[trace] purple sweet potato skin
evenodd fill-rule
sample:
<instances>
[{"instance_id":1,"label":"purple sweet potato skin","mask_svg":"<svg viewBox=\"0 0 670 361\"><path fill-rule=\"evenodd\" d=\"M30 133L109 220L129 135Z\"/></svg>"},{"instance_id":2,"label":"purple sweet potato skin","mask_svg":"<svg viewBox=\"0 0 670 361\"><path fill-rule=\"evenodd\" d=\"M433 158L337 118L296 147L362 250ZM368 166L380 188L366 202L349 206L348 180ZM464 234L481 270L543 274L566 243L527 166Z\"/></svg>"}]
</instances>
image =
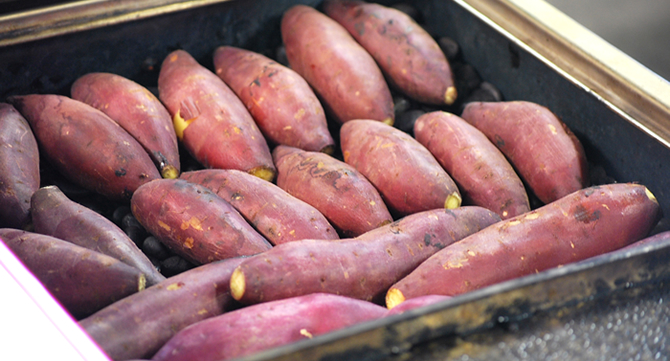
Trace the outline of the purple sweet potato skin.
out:
<instances>
[{"instance_id":1,"label":"purple sweet potato skin","mask_svg":"<svg viewBox=\"0 0 670 361\"><path fill-rule=\"evenodd\" d=\"M272 247L268 241L251 227L237 211L227 202L205 187L179 179L159 179L140 187L131 200L131 211L140 223L152 234L170 249L197 265L234 257L252 255L268 250Z\"/></svg>"},{"instance_id":2,"label":"purple sweet potato skin","mask_svg":"<svg viewBox=\"0 0 670 361\"><path fill-rule=\"evenodd\" d=\"M310 151L333 152L334 141L329 131L323 107L307 82L296 72L259 53L231 46L221 46L214 51L214 64L216 74L235 92L245 105L267 139L275 144L282 144Z\"/></svg>"},{"instance_id":3,"label":"purple sweet potato skin","mask_svg":"<svg viewBox=\"0 0 670 361\"><path fill-rule=\"evenodd\" d=\"M275 245L302 239L339 239L337 232L324 216L317 209L305 202L291 195L276 185L244 172L236 170L207 169L182 173L180 178L206 187L228 202L240 212L250 224L271 242Z\"/></svg>"},{"instance_id":4,"label":"purple sweet potato skin","mask_svg":"<svg viewBox=\"0 0 670 361\"><path fill-rule=\"evenodd\" d=\"M23 228L30 222L30 198L40 185L39 160L39 152L37 142L27 121L12 105L5 103L0 103L0 227Z\"/></svg>"},{"instance_id":5,"label":"purple sweet potato skin","mask_svg":"<svg viewBox=\"0 0 670 361\"><path fill-rule=\"evenodd\" d=\"M378 122L360 119L348 122L340 128L340 139L344 160L365 176L379 191L389 208L402 215L438 208L444 208L447 198L456 195L460 203L460 193L454 181L433 156L424 146L409 135L394 127Z\"/></svg>"},{"instance_id":6,"label":"purple sweet potato skin","mask_svg":"<svg viewBox=\"0 0 670 361\"><path fill-rule=\"evenodd\" d=\"M215 74L201 65L189 54L181 49L169 54L163 62L158 81L159 97L173 117L178 115L190 124L183 131L182 142L189 153L207 168L236 169L249 172L259 169L266 169L274 173L274 167L268 145L260 130L244 105L231 89Z\"/></svg>"},{"instance_id":7,"label":"purple sweet potato skin","mask_svg":"<svg viewBox=\"0 0 670 361\"><path fill-rule=\"evenodd\" d=\"M258 303L317 292L331 293L381 303L388 288L409 273L426 259L446 246L499 221L500 217L487 209L472 206L449 210L442 208L413 214L388 225L370 231L356 238L328 242L316 240L305 240L279 246L241 264L236 271L244 275L245 289L241 296L234 291L233 296L243 303Z\"/></svg>"},{"instance_id":8,"label":"purple sweet potato skin","mask_svg":"<svg viewBox=\"0 0 670 361\"><path fill-rule=\"evenodd\" d=\"M511 165L497 147L491 143L484 134L461 118L453 114L441 111L435 111L423 115L416 119L414 127L414 137L432 153L438 161L457 184L466 204L478 205L496 212L504 219L510 218L524 213L530 210L529 200L523 183Z\"/></svg>"},{"instance_id":9,"label":"purple sweet potato skin","mask_svg":"<svg viewBox=\"0 0 670 361\"><path fill-rule=\"evenodd\" d=\"M383 307L365 301L329 294L319 293L250 306L199 322L183 330L170 340L152 359L156 361L175 361L179 360L200 361L228 360L301 340L383 317L386 311Z\"/></svg>"},{"instance_id":10,"label":"purple sweet potato skin","mask_svg":"<svg viewBox=\"0 0 670 361\"><path fill-rule=\"evenodd\" d=\"M454 82L452 72L446 57L433 37L427 32L408 15L399 10L381 5L360 1L333 0L325 2L324 12L339 23L373 56L388 79L399 89L412 98L420 102L439 105L452 104L456 99ZM453 94L448 96L447 91L450 87Z\"/></svg>"},{"instance_id":11,"label":"purple sweet potato skin","mask_svg":"<svg viewBox=\"0 0 670 361\"><path fill-rule=\"evenodd\" d=\"M538 198L546 204L589 185L588 165L583 147L575 135L547 108L535 103L522 101L512 101L510 102L473 102L466 105L461 117L481 131L502 151Z\"/></svg>"},{"instance_id":12,"label":"purple sweet potato skin","mask_svg":"<svg viewBox=\"0 0 670 361\"><path fill-rule=\"evenodd\" d=\"M304 151L296 148L285 146L278 146L273 151L273 156L278 172L276 181L278 186L295 197L304 201L319 210L344 237L354 237L392 221L391 216L379 193L367 179L351 166L335 158L323 153Z\"/></svg>"},{"instance_id":13,"label":"purple sweet potato skin","mask_svg":"<svg viewBox=\"0 0 670 361\"><path fill-rule=\"evenodd\" d=\"M98 213L78 203L71 200L55 186L48 186L38 189L31 198L31 210L34 232L49 235L110 256L138 269L146 275L147 285L152 285L165 280L164 276L156 269L148 258L126 234L123 230L111 221Z\"/></svg>"},{"instance_id":14,"label":"purple sweet potato skin","mask_svg":"<svg viewBox=\"0 0 670 361\"><path fill-rule=\"evenodd\" d=\"M113 360L125 360L133 358L150 358L173 336L182 329L199 321L222 314L238 307L229 292L229 281L231 273L245 258L231 258L197 267L167 279L163 282L120 300L79 321L79 324Z\"/></svg>"},{"instance_id":15,"label":"purple sweet potato skin","mask_svg":"<svg viewBox=\"0 0 670 361\"><path fill-rule=\"evenodd\" d=\"M61 173L82 187L96 192L116 201L128 201L137 187L154 179L160 178L160 174L147 153L137 141L115 122L102 112L84 103L64 96L32 94L12 97L8 99L28 121L42 151L41 155L45 158Z\"/></svg>"},{"instance_id":16,"label":"purple sweet potato skin","mask_svg":"<svg viewBox=\"0 0 670 361\"><path fill-rule=\"evenodd\" d=\"M165 177L165 171L173 167L175 178L178 174L180 169L180 161L177 140L171 117L164 105L146 88L135 82L119 75L108 73L89 73L75 80L71 88L71 94L72 98L88 104L102 111L119 124L143 146L161 172L161 176Z\"/></svg>"},{"instance_id":17,"label":"purple sweet potato skin","mask_svg":"<svg viewBox=\"0 0 670 361\"><path fill-rule=\"evenodd\" d=\"M588 258L618 249L645 237L660 219L660 206L643 185L620 183L587 188L573 193L547 205L519 216L498 223L445 248L424 262L409 275L391 287L389 294L401 292L405 299L428 294L457 295L500 282Z\"/></svg>"},{"instance_id":18,"label":"purple sweet potato skin","mask_svg":"<svg viewBox=\"0 0 670 361\"><path fill-rule=\"evenodd\" d=\"M371 119L393 124L394 119L393 100L388 86L381 71L370 54L353 39L346 29L329 17L313 8L303 5L295 5L284 13L281 23L281 33L290 66L310 84L326 109L333 113L335 119L341 123L354 119Z\"/></svg>"},{"instance_id":19,"label":"purple sweet potato skin","mask_svg":"<svg viewBox=\"0 0 670 361\"><path fill-rule=\"evenodd\" d=\"M403 302L389 310L385 316L389 316L403 313L410 310L431 305L436 303L445 301L453 297L441 295L426 295L418 297L409 299Z\"/></svg>"},{"instance_id":20,"label":"purple sweet potato skin","mask_svg":"<svg viewBox=\"0 0 670 361\"><path fill-rule=\"evenodd\" d=\"M140 291L144 286L143 281L144 275L138 270L116 259L50 236L29 232L7 237L2 236L5 243L22 263L26 266L55 298L76 318L83 318L116 301Z\"/></svg>"}]
</instances>

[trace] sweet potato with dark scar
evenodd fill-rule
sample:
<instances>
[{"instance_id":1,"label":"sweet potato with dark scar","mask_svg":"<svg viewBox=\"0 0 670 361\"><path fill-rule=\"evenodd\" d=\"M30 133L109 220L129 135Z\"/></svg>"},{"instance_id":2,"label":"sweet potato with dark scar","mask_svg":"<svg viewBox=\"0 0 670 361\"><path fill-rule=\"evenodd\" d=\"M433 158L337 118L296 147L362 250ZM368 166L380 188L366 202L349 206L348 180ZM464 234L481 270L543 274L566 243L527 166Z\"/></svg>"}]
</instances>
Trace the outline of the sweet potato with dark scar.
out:
<instances>
[{"instance_id":1,"label":"sweet potato with dark scar","mask_svg":"<svg viewBox=\"0 0 670 361\"><path fill-rule=\"evenodd\" d=\"M131 211L140 223L152 234L175 253L196 264L202 264L223 259L260 253L271 248L271 244L250 226L230 204L205 187L179 179L159 179L140 187L131 199Z\"/></svg>"},{"instance_id":2,"label":"sweet potato with dark scar","mask_svg":"<svg viewBox=\"0 0 670 361\"><path fill-rule=\"evenodd\" d=\"M222 314L239 307L229 293L229 278L235 267L241 263L244 258L233 258L196 267L172 277L139 293L131 295L104 308L78 323L113 360L125 360L133 358L149 358L173 336L182 329L199 321Z\"/></svg>"},{"instance_id":3,"label":"sweet potato with dark scar","mask_svg":"<svg viewBox=\"0 0 670 361\"><path fill-rule=\"evenodd\" d=\"M148 258L126 234L123 230L111 221L100 214L78 203L71 200L55 186L48 186L38 189L31 198L31 210L33 225L35 232L55 237L110 256L138 269L145 274L148 286L161 282L166 278L156 269Z\"/></svg>"},{"instance_id":4,"label":"sweet potato with dark scar","mask_svg":"<svg viewBox=\"0 0 670 361\"><path fill-rule=\"evenodd\" d=\"M504 219L510 218L529 211L530 207L527 193L521 180L511 165L497 147L491 143L484 134L461 118L448 112L437 111L424 114L417 119L414 125L414 138L429 150L457 184L466 204L478 205L496 212Z\"/></svg>"},{"instance_id":5,"label":"sweet potato with dark scar","mask_svg":"<svg viewBox=\"0 0 670 361\"><path fill-rule=\"evenodd\" d=\"M331 155L334 151L334 141L329 131L324 110L321 104L307 82L296 72L258 53L232 46L221 46L214 51L214 64L216 73L237 95L245 105L268 141L311 151L321 151Z\"/></svg>"},{"instance_id":6,"label":"sweet potato with dark scar","mask_svg":"<svg viewBox=\"0 0 670 361\"><path fill-rule=\"evenodd\" d=\"M322 101L325 108L332 113L338 122L343 123L353 119L370 119L390 124L394 122L393 100L387 83L381 71L370 54L353 39L346 29L329 17L313 8L303 5L295 5L285 12L281 22L281 33L290 66L310 84Z\"/></svg>"},{"instance_id":7,"label":"sweet potato with dark scar","mask_svg":"<svg viewBox=\"0 0 670 361\"><path fill-rule=\"evenodd\" d=\"M321 212L338 231L345 237L357 236L370 230L391 222L392 218L387 208L378 192L370 182L353 167L335 158L323 153L304 151L296 148L285 146L279 146L274 149L273 154L278 173L276 182L278 186L293 196L306 202Z\"/></svg>"},{"instance_id":8,"label":"sweet potato with dark scar","mask_svg":"<svg viewBox=\"0 0 670 361\"><path fill-rule=\"evenodd\" d=\"M439 105L451 105L458 98L451 68L446 57L433 37L404 12L390 7L361 1L329 0L324 3L324 12L343 26L373 57L392 84L410 97L420 102Z\"/></svg>"},{"instance_id":9,"label":"sweet potato with dark scar","mask_svg":"<svg viewBox=\"0 0 670 361\"><path fill-rule=\"evenodd\" d=\"M0 230L0 237L16 256L35 276L56 299L76 318L83 318L116 301L144 289L145 285L145 276L139 270L111 257L50 236L29 232L7 237L3 235L4 231Z\"/></svg>"},{"instance_id":10,"label":"sweet potato with dark scar","mask_svg":"<svg viewBox=\"0 0 670 361\"><path fill-rule=\"evenodd\" d=\"M23 228L30 223L30 197L40 187L39 151L37 142L27 121L12 105L5 103L0 103L0 227Z\"/></svg>"},{"instance_id":11,"label":"sweet potato with dark scar","mask_svg":"<svg viewBox=\"0 0 670 361\"><path fill-rule=\"evenodd\" d=\"M119 124L139 142L146 150L160 171L162 178L177 178L180 171L180 163L178 146L175 132L170 115L163 104L147 89L134 81L118 75L109 73L89 73L76 80L71 87L71 94L72 98L86 103L102 111Z\"/></svg>"},{"instance_id":12,"label":"sweet potato with dark scar","mask_svg":"<svg viewBox=\"0 0 670 361\"><path fill-rule=\"evenodd\" d=\"M458 208L461 204L461 198L458 188L452 179L428 150L411 136L394 127L378 122L367 120L353 120L343 125L340 130L340 138L344 161L352 166L365 176L379 191L388 207L401 215L438 208Z\"/></svg>"},{"instance_id":13,"label":"sweet potato with dark scar","mask_svg":"<svg viewBox=\"0 0 670 361\"><path fill-rule=\"evenodd\" d=\"M512 101L510 102L475 102L467 104L461 116L465 120L484 133L505 155L537 197L546 204L589 185L588 165L583 147L577 138L560 119L548 109L538 104L522 101Z\"/></svg>"},{"instance_id":14,"label":"sweet potato with dark scar","mask_svg":"<svg viewBox=\"0 0 670 361\"><path fill-rule=\"evenodd\" d=\"M266 180L273 180L275 171L268 145L260 130L244 105L234 92L214 73L201 65L189 54L181 49L169 54L163 62L158 79L159 97L172 116L176 134L190 154L203 165L208 168L236 169L248 172Z\"/></svg>"},{"instance_id":15,"label":"sweet potato with dark scar","mask_svg":"<svg viewBox=\"0 0 670 361\"><path fill-rule=\"evenodd\" d=\"M241 171L233 170L207 169L183 173L180 178L207 187L232 205L252 225L274 245L302 239L339 239L337 232L324 216L317 209L305 202L293 196L274 184L263 180Z\"/></svg>"},{"instance_id":16,"label":"sweet potato with dark scar","mask_svg":"<svg viewBox=\"0 0 670 361\"><path fill-rule=\"evenodd\" d=\"M356 238L336 241L305 240L284 244L244 262L237 268L231 277L231 291L234 298L244 303L258 303L317 292L333 293L359 299L382 303L386 292L391 285L405 276L426 259L446 246L499 221L500 217L490 211L480 207L462 207L454 210L439 209L416 213L390 224L370 231Z\"/></svg>"},{"instance_id":17,"label":"sweet potato with dark scar","mask_svg":"<svg viewBox=\"0 0 670 361\"><path fill-rule=\"evenodd\" d=\"M40 147L41 153L59 172L82 187L99 193L113 200L128 201L137 187L154 179L160 178L160 174L147 153L137 141L115 122L102 112L82 102L58 95L44 95L35 94L31 95L9 97L9 100L29 122Z\"/></svg>"},{"instance_id":18,"label":"sweet potato with dark scar","mask_svg":"<svg viewBox=\"0 0 670 361\"><path fill-rule=\"evenodd\" d=\"M311 294L247 307L199 322L181 331L163 346L152 359L156 361L169 361L186 360L213 361L233 359L271 348L292 343L364 322L380 318L387 312L385 308L365 301L329 294Z\"/></svg>"},{"instance_id":19,"label":"sweet potato with dark scar","mask_svg":"<svg viewBox=\"0 0 670 361\"><path fill-rule=\"evenodd\" d=\"M454 296L507 280L531 274L581 260L618 249L645 237L657 223L661 215L660 207L655 197L644 185L620 183L588 188L580 190L542 207L519 216L495 224L443 249L429 258L408 275L390 288L386 297L387 307L392 308L406 299L431 294Z\"/></svg>"}]
</instances>

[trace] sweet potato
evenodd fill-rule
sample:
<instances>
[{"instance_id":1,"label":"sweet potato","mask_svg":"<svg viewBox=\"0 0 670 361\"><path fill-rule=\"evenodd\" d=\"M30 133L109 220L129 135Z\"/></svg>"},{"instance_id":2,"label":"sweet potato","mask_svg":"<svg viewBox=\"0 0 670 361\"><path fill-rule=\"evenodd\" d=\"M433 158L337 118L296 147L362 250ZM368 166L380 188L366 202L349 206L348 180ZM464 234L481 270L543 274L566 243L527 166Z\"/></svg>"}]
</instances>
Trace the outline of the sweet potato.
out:
<instances>
[{"instance_id":1,"label":"sweet potato","mask_svg":"<svg viewBox=\"0 0 670 361\"><path fill-rule=\"evenodd\" d=\"M319 210L341 234L346 237L356 236L392 221L392 217L378 192L368 180L351 166L335 158L323 153L304 151L296 148L285 146L278 146L273 151L274 160L278 171L277 180L277 185L293 196L304 201Z\"/></svg>"},{"instance_id":2,"label":"sweet potato","mask_svg":"<svg viewBox=\"0 0 670 361\"><path fill-rule=\"evenodd\" d=\"M78 203L71 200L56 186L48 186L38 189L31 198L31 210L33 225L35 232L55 237L115 258L138 269L145 274L148 286L161 282L166 278L156 269L148 258L126 234L126 233L115 224L100 214Z\"/></svg>"},{"instance_id":3,"label":"sweet potato","mask_svg":"<svg viewBox=\"0 0 670 361\"><path fill-rule=\"evenodd\" d=\"M34 135L27 121L12 105L5 103L0 103L0 227L23 228L30 223L30 198L40 185L39 149Z\"/></svg>"},{"instance_id":4,"label":"sweet potato","mask_svg":"<svg viewBox=\"0 0 670 361\"><path fill-rule=\"evenodd\" d=\"M338 0L329 0L324 3L324 12L343 26L373 57L391 84L413 99L424 103L440 105L451 105L458 97L451 68L437 41L408 15L397 9L377 4L360 1Z\"/></svg>"},{"instance_id":5,"label":"sweet potato","mask_svg":"<svg viewBox=\"0 0 670 361\"><path fill-rule=\"evenodd\" d=\"M441 111L435 111L419 116L414 125L414 138L429 150L457 184L466 204L478 205L496 212L504 219L510 218L524 213L530 210L529 200L524 185L514 169L497 147L480 131L456 115Z\"/></svg>"},{"instance_id":6,"label":"sweet potato","mask_svg":"<svg viewBox=\"0 0 670 361\"><path fill-rule=\"evenodd\" d=\"M312 87L320 98L325 109L331 113L338 122L343 123L353 119L370 119L390 124L394 122L393 100L388 86L381 71L370 54L353 39L346 29L329 17L313 8L303 5L295 5L285 12L281 22L281 33L290 67L303 77Z\"/></svg>"},{"instance_id":7,"label":"sweet potato","mask_svg":"<svg viewBox=\"0 0 670 361\"><path fill-rule=\"evenodd\" d=\"M457 186L449 175L425 147L409 135L391 126L378 122L360 119L348 122L340 128L340 138L344 161L352 166L365 176L379 191L389 208L402 215L438 208L458 208L461 204L461 197Z\"/></svg>"},{"instance_id":8,"label":"sweet potato","mask_svg":"<svg viewBox=\"0 0 670 361\"><path fill-rule=\"evenodd\" d=\"M199 322L188 327L181 331L165 344L151 360L159 361L196 360L201 361L228 360L316 336L364 322L380 318L387 312L385 308L365 301L329 294L312 294L308 295L250 306Z\"/></svg>"},{"instance_id":9,"label":"sweet potato","mask_svg":"<svg viewBox=\"0 0 670 361\"><path fill-rule=\"evenodd\" d=\"M231 46L221 46L214 51L214 60L215 72L237 95L245 105L268 141L311 151L321 151L328 154L334 154L334 141L329 131L323 107L307 82L296 72L258 53Z\"/></svg>"},{"instance_id":10,"label":"sweet potato","mask_svg":"<svg viewBox=\"0 0 670 361\"><path fill-rule=\"evenodd\" d=\"M159 75L158 82L159 97L172 116L176 133L188 152L203 165L209 168L236 169L248 172L266 180L273 180L275 172L268 144L244 105L231 89L215 74L201 65L188 53L182 50L178 50L169 54L163 62Z\"/></svg>"},{"instance_id":11,"label":"sweet potato","mask_svg":"<svg viewBox=\"0 0 670 361\"><path fill-rule=\"evenodd\" d=\"M140 187L131 199L131 211L138 221L154 236L174 252L197 265L223 259L259 253L271 248L271 244L250 226L230 204L205 187L179 179L159 179Z\"/></svg>"},{"instance_id":12,"label":"sweet potato","mask_svg":"<svg viewBox=\"0 0 670 361\"><path fill-rule=\"evenodd\" d=\"M495 213L480 207L462 207L454 210L437 209L413 214L393 223L370 231L356 238L336 241L304 240L278 246L273 249L244 262L236 269L231 278L231 291L234 298L246 304L263 302L317 292L331 293L381 303L388 288L410 272L426 259L446 246L501 220Z\"/></svg>"},{"instance_id":13,"label":"sweet potato","mask_svg":"<svg viewBox=\"0 0 670 361\"><path fill-rule=\"evenodd\" d=\"M302 239L339 239L337 232L324 216L317 209L303 201L293 196L274 184L260 179L247 173L235 170L207 169L182 173L180 178L206 187L231 204L252 225L274 245Z\"/></svg>"},{"instance_id":14,"label":"sweet potato","mask_svg":"<svg viewBox=\"0 0 670 361\"><path fill-rule=\"evenodd\" d=\"M407 300L397 305L391 309L390 308L384 317L403 313L410 310L426 306L447 300L452 298L450 296L438 295L425 295Z\"/></svg>"},{"instance_id":15,"label":"sweet potato","mask_svg":"<svg viewBox=\"0 0 670 361\"><path fill-rule=\"evenodd\" d=\"M83 318L116 301L144 289L145 285L145 276L139 270L111 257L50 236L29 232L7 236L3 236L4 232L0 229L0 236L8 247L62 305L66 309L76 318Z\"/></svg>"},{"instance_id":16,"label":"sweet potato","mask_svg":"<svg viewBox=\"0 0 670 361\"><path fill-rule=\"evenodd\" d=\"M75 80L71 88L71 97L88 104L102 111L115 121L136 139L146 150L159 170L163 178L177 178L180 171L180 163L178 146L175 132L170 115L163 104L146 88L135 82L119 75L108 73L89 73Z\"/></svg>"},{"instance_id":17,"label":"sweet potato","mask_svg":"<svg viewBox=\"0 0 670 361\"><path fill-rule=\"evenodd\" d=\"M577 138L560 119L547 108L535 103L522 101L512 101L508 102L473 102L466 105L461 117L481 131L502 151L540 201L548 203L589 185L588 165L583 147Z\"/></svg>"},{"instance_id":18,"label":"sweet potato","mask_svg":"<svg viewBox=\"0 0 670 361\"><path fill-rule=\"evenodd\" d=\"M386 297L387 307L392 308L406 299L428 294L457 295L497 283L574 262L623 247L646 236L660 218L660 208L656 199L644 185L622 183L592 187L580 190L542 207L519 216L500 222L447 247L429 258L408 275L390 288Z\"/></svg>"},{"instance_id":19,"label":"sweet potato","mask_svg":"<svg viewBox=\"0 0 670 361\"><path fill-rule=\"evenodd\" d=\"M182 329L197 322L237 308L237 304L230 295L229 288L230 275L243 258L233 258L211 263L194 268L172 277L139 293L131 295L104 308L78 323L113 360L125 360L131 358L150 358L173 336Z\"/></svg>"},{"instance_id":20,"label":"sweet potato","mask_svg":"<svg viewBox=\"0 0 670 361\"><path fill-rule=\"evenodd\" d=\"M59 172L83 188L99 193L113 200L128 201L135 190L141 185L161 177L148 154L136 140L115 122L102 112L82 102L58 95L33 95L15 96L8 99L29 122L40 147L42 156L47 159Z\"/></svg>"}]
</instances>

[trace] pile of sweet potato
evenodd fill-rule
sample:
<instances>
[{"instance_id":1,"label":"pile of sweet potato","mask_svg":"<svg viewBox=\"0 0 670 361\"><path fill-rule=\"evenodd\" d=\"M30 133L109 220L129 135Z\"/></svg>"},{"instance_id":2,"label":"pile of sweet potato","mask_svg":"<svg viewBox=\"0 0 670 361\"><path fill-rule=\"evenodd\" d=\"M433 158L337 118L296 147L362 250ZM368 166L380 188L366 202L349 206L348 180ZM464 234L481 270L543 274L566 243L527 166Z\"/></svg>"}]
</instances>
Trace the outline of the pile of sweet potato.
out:
<instances>
[{"instance_id":1,"label":"pile of sweet potato","mask_svg":"<svg viewBox=\"0 0 670 361\"><path fill-rule=\"evenodd\" d=\"M660 218L660 206L646 186L635 184L593 184L581 142L553 112L541 105L523 101L496 101L500 94L478 99L454 67L454 57L410 16L398 9L360 1L326 0L320 10L299 4L286 10L280 27L287 63L231 45L213 49L214 70L204 67L185 50L171 51L161 64L156 94L129 79L105 72L84 74L72 84L71 95L43 94L15 95L0 107L0 236L112 359L219 360L237 357L453 297L483 287L616 250L647 237ZM154 261L118 224L72 199L57 187L40 179L40 167L47 164L74 185L125 207L158 245L191 265L190 270L174 275L161 274ZM408 118L407 103L425 109ZM195 169L181 169L188 162L197 164Z\"/></svg>"}]
</instances>

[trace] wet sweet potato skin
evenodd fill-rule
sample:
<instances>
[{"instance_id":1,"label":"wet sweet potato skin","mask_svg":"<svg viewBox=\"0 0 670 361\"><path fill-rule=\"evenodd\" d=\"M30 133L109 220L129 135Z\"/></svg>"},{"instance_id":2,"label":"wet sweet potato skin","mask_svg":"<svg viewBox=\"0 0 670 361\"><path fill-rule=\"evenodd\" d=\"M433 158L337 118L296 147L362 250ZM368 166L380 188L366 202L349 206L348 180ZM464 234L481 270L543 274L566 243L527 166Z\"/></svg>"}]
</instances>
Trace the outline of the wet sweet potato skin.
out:
<instances>
[{"instance_id":1,"label":"wet sweet potato skin","mask_svg":"<svg viewBox=\"0 0 670 361\"><path fill-rule=\"evenodd\" d=\"M13 106L7 103L0 103L0 227L23 228L30 223L30 197L40 187L39 152L37 142L28 122Z\"/></svg>"},{"instance_id":2,"label":"wet sweet potato skin","mask_svg":"<svg viewBox=\"0 0 670 361\"><path fill-rule=\"evenodd\" d=\"M182 173L180 178L206 187L228 202L240 212L250 224L271 242L275 245L302 239L339 239L337 232L324 216L317 209L305 202L293 196L274 184L253 176L247 173L235 170L206 169Z\"/></svg>"},{"instance_id":3,"label":"wet sweet potato skin","mask_svg":"<svg viewBox=\"0 0 670 361\"><path fill-rule=\"evenodd\" d=\"M496 146L492 144L484 134L461 118L453 114L441 111L437 111L424 114L417 119L414 126L414 137L431 152L457 184L466 204L472 204L484 207L498 213L504 220L524 213L530 210L529 200L523 183L509 162Z\"/></svg>"},{"instance_id":4,"label":"wet sweet potato skin","mask_svg":"<svg viewBox=\"0 0 670 361\"><path fill-rule=\"evenodd\" d=\"M235 92L245 105L267 139L274 144L282 144L310 151L333 152L334 141L329 131L324 109L308 83L296 72L259 53L231 46L221 46L214 51L214 63L216 74Z\"/></svg>"},{"instance_id":5,"label":"wet sweet potato skin","mask_svg":"<svg viewBox=\"0 0 670 361\"><path fill-rule=\"evenodd\" d=\"M583 147L578 139L562 121L547 108L535 103L523 101L512 101L508 102L473 102L466 105L461 117L481 131L502 151L518 172L521 177L540 200L546 204L589 185L588 165Z\"/></svg>"},{"instance_id":6,"label":"wet sweet potato skin","mask_svg":"<svg viewBox=\"0 0 670 361\"><path fill-rule=\"evenodd\" d=\"M281 33L290 67L303 77L313 88L322 101L324 108L332 113L335 119L341 124L355 118L371 119L393 124L394 119L393 100L388 86L381 71L370 54L354 40L348 32L337 22L315 9L304 5L295 5L284 13L281 23Z\"/></svg>"},{"instance_id":7,"label":"wet sweet potato skin","mask_svg":"<svg viewBox=\"0 0 670 361\"><path fill-rule=\"evenodd\" d=\"M205 187L179 179L159 179L145 185L138 190L131 200L131 211L140 223L153 235L174 252L197 265L223 259L260 253L272 247L268 241L251 227L237 211L227 202Z\"/></svg>"}]
</instances>

